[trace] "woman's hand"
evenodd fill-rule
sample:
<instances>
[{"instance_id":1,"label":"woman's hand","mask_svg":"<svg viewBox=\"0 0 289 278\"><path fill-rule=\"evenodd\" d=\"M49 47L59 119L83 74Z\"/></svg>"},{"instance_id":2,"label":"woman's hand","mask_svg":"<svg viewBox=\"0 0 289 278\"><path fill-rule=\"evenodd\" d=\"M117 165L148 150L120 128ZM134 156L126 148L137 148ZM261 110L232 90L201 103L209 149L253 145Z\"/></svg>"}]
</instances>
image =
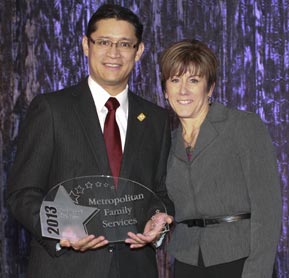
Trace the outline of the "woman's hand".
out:
<instances>
[{"instance_id":1,"label":"woman's hand","mask_svg":"<svg viewBox=\"0 0 289 278\"><path fill-rule=\"evenodd\" d=\"M139 233L135 234L136 233L128 232L129 239L128 237L125 241L125 242L129 244L131 248L140 248L148 244L155 242L160 238L161 234L162 234L168 231L166 227L168 225L172 223L173 221L173 217L168 215L165 213L157 213L146 223L143 234Z\"/></svg>"}]
</instances>

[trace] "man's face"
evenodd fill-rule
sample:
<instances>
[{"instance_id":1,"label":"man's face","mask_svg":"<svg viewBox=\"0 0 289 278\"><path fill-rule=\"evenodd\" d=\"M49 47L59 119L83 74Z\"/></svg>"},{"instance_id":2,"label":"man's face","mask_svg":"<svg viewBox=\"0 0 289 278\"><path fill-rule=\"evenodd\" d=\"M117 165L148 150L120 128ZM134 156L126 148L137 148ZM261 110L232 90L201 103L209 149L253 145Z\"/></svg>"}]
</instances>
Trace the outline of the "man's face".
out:
<instances>
[{"instance_id":1,"label":"man's face","mask_svg":"<svg viewBox=\"0 0 289 278\"><path fill-rule=\"evenodd\" d=\"M92 43L85 35L82 41L83 51L88 58L89 70L91 77L109 93L112 95L116 95L125 89L131 72L133 69L135 62L139 60L144 50L144 46L142 42L138 48L132 48L124 51L122 50L114 44L106 48L102 48ZM105 19L97 22L97 30L91 34L90 38L95 41L101 39L109 40L114 43L121 41L132 43L133 45L137 44L137 39L135 35L135 29L133 25L126 21L113 19Z\"/></svg>"}]
</instances>

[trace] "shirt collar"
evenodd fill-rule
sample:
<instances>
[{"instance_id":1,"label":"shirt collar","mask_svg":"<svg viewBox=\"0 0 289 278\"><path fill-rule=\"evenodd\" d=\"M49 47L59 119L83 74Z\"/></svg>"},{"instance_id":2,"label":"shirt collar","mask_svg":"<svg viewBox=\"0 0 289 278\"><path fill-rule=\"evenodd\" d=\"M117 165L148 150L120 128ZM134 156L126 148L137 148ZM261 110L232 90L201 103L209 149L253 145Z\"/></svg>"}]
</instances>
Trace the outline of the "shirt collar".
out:
<instances>
[{"instance_id":1,"label":"shirt collar","mask_svg":"<svg viewBox=\"0 0 289 278\"><path fill-rule=\"evenodd\" d=\"M101 111L102 109L106 109L104 105L111 96L108 92L95 81L93 80L91 76L89 76L88 79L88 84L92 94L95 104L97 111ZM120 108L124 111L128 111L128 84L125 89L114 97L118 100L120 104Z\"/></svg>"}]
</instances>

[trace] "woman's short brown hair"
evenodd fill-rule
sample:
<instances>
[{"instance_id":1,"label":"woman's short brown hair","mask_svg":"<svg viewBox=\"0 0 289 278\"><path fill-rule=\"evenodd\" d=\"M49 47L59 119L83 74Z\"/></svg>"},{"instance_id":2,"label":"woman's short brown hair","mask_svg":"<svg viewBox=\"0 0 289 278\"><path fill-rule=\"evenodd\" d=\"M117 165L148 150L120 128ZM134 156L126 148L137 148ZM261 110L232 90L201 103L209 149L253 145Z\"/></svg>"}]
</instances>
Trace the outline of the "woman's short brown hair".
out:
<instances>
[{"instance_id":1,"label":"woman's short brown hair","mask_svg":"<svg viewBox=\"0 0 289 278\"><path fill-rule=\"evenodd\" d=\"M180 76L189 71L196 75L204 76L207 80L207 85L209 90L213 84L216 83L217 69L217 59L214 53L210 50L206 44L198 40L193 39L193 40L186 39L181 41L180 41L173 44L169 47L162 53L160 61L161 75L161 80L162 90L165 91L165 84L168 79L174 76Z\"/></svg>"}]
</instances>

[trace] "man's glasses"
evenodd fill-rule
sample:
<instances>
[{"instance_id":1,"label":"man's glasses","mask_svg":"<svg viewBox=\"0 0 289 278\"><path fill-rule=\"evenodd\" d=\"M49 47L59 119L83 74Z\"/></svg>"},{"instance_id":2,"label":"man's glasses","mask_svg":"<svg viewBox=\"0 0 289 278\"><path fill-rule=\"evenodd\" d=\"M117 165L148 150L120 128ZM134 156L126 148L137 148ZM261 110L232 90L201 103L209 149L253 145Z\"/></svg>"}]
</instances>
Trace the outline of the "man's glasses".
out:
<instances>
[{"instance_id":1,"label":"man's glasses","mask_svg":"<svg viewBox=\"0 0 289 278\"><path fill-rule=\"evenodd\" d=\"M132 50L137 47L137 44L134 44L128 41L122 41L112 42L111 40L107 39L95 39L95 40L89 37L89 39L97 48L102 49L108 49L113 47L114 44L118 50L122 52L128 52Z\"/></svg>"}]
</instances>

